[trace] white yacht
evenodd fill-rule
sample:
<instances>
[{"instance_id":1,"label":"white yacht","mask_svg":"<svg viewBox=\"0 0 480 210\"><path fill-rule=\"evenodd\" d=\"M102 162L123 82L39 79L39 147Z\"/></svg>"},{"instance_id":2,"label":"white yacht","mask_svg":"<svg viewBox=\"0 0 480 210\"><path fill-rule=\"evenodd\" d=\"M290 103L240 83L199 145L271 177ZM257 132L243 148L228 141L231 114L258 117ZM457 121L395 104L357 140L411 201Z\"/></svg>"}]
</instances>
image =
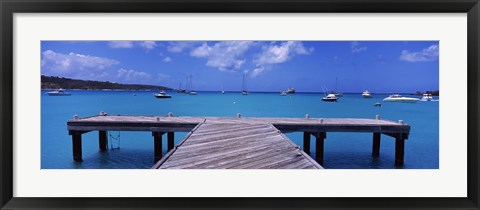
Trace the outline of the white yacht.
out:
<instances>
[{"instance_id":1,"label":"white yacht","mask_svg":"<svg viewBox=\"0 0 480 210\"><path fill-rule=\"evenodd\" d=\"M292 94L296 93L296 92L295 88L292 88L290 86L286 92L286 94Z\"/></svg>"},{"instance_id":2,"label":"white yacht","mask_svg":"<svg viewBox=\"0 0 480 210\"><path fill-rule=\"evenodd\" d=\"M388 97L383 99L384 102L400 102L411 103L415 103L421 100L417 98L405 97L404 97L398 94L393 94Z\"/></svg>"},{"instance_id":3,"label":"white yacht","mask_svg":"<svg viewBox=\"0 0 480 210\"><path fill-rule=\"evenodd\" d=\"M47 93L48 95L53 96L69 96L72 94L68 92L64 92L66 91L63 89L57 89L59 90L48 92Z\"/></svg>"},{"instance_id":4,"label":"white yacht","mask_svg":"<svg viewBox=\"0 0 480 210\"><path fill-rule=\"evenodd\" d=\"M362 97L367 98L372 98L372 97L371 93L367 90L366 90L362 93Z\"/></svg>"},{"instance_id":5,"label":"white yacht","mask_svg":"<svg viewBox=\"0 0 480 210\"><path fill-rule=\"evenodd\" d=\"M166 94L165 91L162 91L154 95L156 98L171 98L171 95Z\"/></svg>"},{"instance_id":6,"label":"white yacht","mask_svg":"<svg viewBox=\"0 0 480 210\"><path fill-rule=\"evenodd\" d=\"M285 91L283 91L279 93L281 94L279 95L283 96L287 96L287 92Z\"/></svg>"},{"instance_id":7,"label":"white yacht","mask_svg":"<svg viewBox=\"0 0 480 210\"><path fill-rule=\"evenodd\" d=\"M321 99L323 100L321 101L334 102L335 102L339 99L334 95L336 94L329 94Z\"/></svg>"},{"instance_id":8,"label":"white yacht","mask_svg":"<svg viewBox=\"0 0 480 210\"><path fill-rule=\"evenodd\" d=\"M430 94L423 94L422 98L419 100L424 101L432 101L433 99L432 95Z\"/></svg>"}]
</instances>

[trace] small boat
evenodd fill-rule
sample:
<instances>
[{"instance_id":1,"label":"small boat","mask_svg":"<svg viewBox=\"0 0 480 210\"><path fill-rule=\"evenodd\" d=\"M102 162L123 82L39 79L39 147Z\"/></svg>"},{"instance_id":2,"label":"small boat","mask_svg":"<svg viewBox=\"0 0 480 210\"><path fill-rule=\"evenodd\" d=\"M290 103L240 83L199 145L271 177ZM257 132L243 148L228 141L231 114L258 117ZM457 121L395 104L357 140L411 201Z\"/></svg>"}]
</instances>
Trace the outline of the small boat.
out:
<instances>
[{"instance_id":1,"label":"small boat","mask_svg":"<svg viewBox=\"0 0 480 210\"><path fill-rule=\"evenodd\" d=\"M328 94L328 95L322 98L322 101L333 102L335 102L339 99L333 94Z\"/></svg>"},{"instance_id":2,"label":"small boat","mask_svg":"<svg viewBox=\"0 0 480 210\"><path fill-rule=\"evenodd\" d=\"M244 95L248 95L248 92L246 90L245 77L245 73L243 74L242 83L242 90L241 94Z\"/></svg>"},{"instance_id":3,"label":"small boat","mask_svg":"<svg viewBox=\"0 0 480 210\"><path fill-rule=\"evenodd\" d=\"M197 92L193 91L189 91L188 94L191 95L197 95Z\"/></svg>"},{"instance_id":4,"label":"small boat","mask_svg":"<svg viewBox=\"0 0 480 210\"><path fill-rule=\"evenodd\" d=\"M281 92L280 93L281 96L286 96L287 94L287 92L285 91L283 91Z\"/></svg>"},{"instance_id":5,"label":"small boat","mask_svg":"<svg viewBox=\"0 0 480 210\"><path fill-rule=\"evenodd\" d=\"M283 91L287 94L292 94L296 93L296 90L293 88L289 87L287 91Z\"/></svg>"},{"instance_id":6,"label":"small boat","mask_svg":"<svg viewBox=\"0 0 480 210\"><path fill-rule=\"evenodd\" d=\"M156 98L171 98L171 95L166 94L165 91L162 91L154 95Z\"/></svg>"},{"instance_id":7,"label":"small boat","mask_svg":"<svg viewBox=\"0 0 480 210\"><path fill-rule=\"evenodd\" d=\"M433 99L432 95L430 94L423 94L422 98L419 100L424 101L432 101Z\"/></svg>"},{"instance_id":8,"label":"small boat","mask_svg":"<svg viewBox=\"0 0 480 210\"><path fill-rule=\"evenodd\" d=\"M377 107L382 107L382 104L378 102L379 103L375 103L374 106Z\"/></svg>"},{"instance_id":9,"label":"small boat","mask_svg":"<svg viewBox=\"0 0 480 210\"><path fill-rule=\"evenodd\" d=\"M343 97L343 93L334 92L333 94L337 97Z\"/></svg>"},{"instance_id":10,"label":"small boat","mask_svg":"<svg viewBox=\"0 0 480 210\"><path fill-rule=\"evenodd\" d=\"M416 98L406 97L404 97L398 94L394 94L382 100L385 102L400 102L411 103L415 103L419 101L421 99Z\"/></svg>"},{"instance_id":11,"label":"small boat","mask_svg":"<svg viewBox=\"0 0 480 210\"><path fill-rule=\"evenodd\" d=\"M367 90L366 90L362 93L362 97L367 98L372 98L372 97L371 93Z\"/></svg>"},{"instance_id":12,"label":"small boat","mask_svg":"<svg viewBox=\"0 0 480 210\"><path fill-rule=\"evenodd\" d=\"M338 78L336 77L335 87L335 91L330 91L330 93L335 95L337 97L343 97L343 93L337 91L338 89Z\"/></svg>"},{"instance_id":13,"label":"small boat","mask_svg":"<svg viewBox=\"0 0 480 210\"><path fill-rule=\"evenodd\" d=\"M66 91L63 89L57 89L59 90L48 92L47 93L48 95L53 96L69 96L72 94L68 92L64 92Z\"/></svg>"}]
</instances>

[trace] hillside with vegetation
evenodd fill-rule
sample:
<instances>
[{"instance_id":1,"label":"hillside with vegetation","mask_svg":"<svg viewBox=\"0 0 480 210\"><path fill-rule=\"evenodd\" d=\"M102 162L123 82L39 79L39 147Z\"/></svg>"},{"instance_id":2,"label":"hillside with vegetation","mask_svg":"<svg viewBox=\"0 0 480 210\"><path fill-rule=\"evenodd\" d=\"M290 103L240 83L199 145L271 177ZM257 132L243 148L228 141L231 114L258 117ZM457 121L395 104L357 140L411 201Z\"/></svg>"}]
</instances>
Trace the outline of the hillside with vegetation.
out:
<instances>
[{"instance_id":1,"label":"hillside with vegetation","mask_svg":"<svg viewBox=\"0 0 480 210\"><path fill-rule=\"evenodd\" d=\"M41 78L41 89L61 89L59 88L68 89L96 90L108 89L119 90L172 90L172 88L161 86L148 85L134 84L124 84L116 83L105 81L100 81L80 80L61 77L50 76L46 76L42 75Z\"/></svg>"}]
</instances>

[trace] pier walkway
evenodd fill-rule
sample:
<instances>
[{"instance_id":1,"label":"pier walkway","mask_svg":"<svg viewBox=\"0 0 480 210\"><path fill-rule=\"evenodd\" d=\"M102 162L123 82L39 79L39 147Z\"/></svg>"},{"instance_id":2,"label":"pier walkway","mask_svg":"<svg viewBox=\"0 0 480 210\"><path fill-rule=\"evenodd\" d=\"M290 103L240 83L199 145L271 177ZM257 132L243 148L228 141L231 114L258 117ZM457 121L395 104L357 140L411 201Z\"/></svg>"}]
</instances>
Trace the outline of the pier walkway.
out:
<instances>
[{"instance_id":1,"label":"pier walkway","mask_svg":"<svg viewBox=\"0 0 480 210\"><path fill-rule=\"evenodd\" d=\"M73 154L74 161L82 161L81 134L92 131L99 131L99 150L107 150L107 131L146 131L151 132L154 140L154 155L156 163L152 168L250 168L254 169L263 168L322 168L324 144L328 132L368 132L373 133L372 156L378 156L380 151L380 138L381 134L395 138L395 166L403 165L404 153L404 143L409 134L410 126L402 122L395 122L378 119L334 118L257 118L227 117L198 117L146 116L108 115L102 113L98 115L84 118L75 117L75 119L67 121L67 127L72 138ZM285 136L285 132L304 132L303 151ZM187 136L178 144L174 146L174 132L189 132ZM316 137L315 162L310 156L310 136ZM167 134L168 153L162 158L162 138L163 134Z\"/></svg>"}]
</instances>

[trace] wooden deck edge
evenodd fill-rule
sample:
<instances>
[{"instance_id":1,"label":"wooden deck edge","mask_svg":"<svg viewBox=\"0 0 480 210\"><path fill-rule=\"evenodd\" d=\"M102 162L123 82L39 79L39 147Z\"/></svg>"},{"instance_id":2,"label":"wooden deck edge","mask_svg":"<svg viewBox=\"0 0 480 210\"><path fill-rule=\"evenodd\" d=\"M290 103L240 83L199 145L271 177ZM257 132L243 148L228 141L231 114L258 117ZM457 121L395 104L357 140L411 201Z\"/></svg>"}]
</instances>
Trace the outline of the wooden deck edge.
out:
<instances>
[{"instance_id":1,"label":"wooden deck edge","mask_svg":"<svg viewBox=\"0 0 480 210\"><path fill-rule=\"evenodd\" d=\"M284 133L279 131L279 132L283 139L289 143L291 145L296 148L297 148L298 152L307 160L313 164L313 166L317 168L318 169L324 169L321 165L316 162L316 161L303 151L301 150L299 146L292 142ZM271 124L270 124L272 127L278 130L276 127Z\"/></svg>"},{"instance_id":2,"label":"wooden deck edge","mask_svg":"<svg viewBox=\"0 0 480 210\"><path fill-rule=\"evenodd\" d=\"M177 150L177 147L181 146L201 125L205 123L205 119L204 122L200 123L191 130L178 144L156 163L153 165L151 169L159 169L163 163L167 161L170 156Z\"/></svg>"}]
</instances>

